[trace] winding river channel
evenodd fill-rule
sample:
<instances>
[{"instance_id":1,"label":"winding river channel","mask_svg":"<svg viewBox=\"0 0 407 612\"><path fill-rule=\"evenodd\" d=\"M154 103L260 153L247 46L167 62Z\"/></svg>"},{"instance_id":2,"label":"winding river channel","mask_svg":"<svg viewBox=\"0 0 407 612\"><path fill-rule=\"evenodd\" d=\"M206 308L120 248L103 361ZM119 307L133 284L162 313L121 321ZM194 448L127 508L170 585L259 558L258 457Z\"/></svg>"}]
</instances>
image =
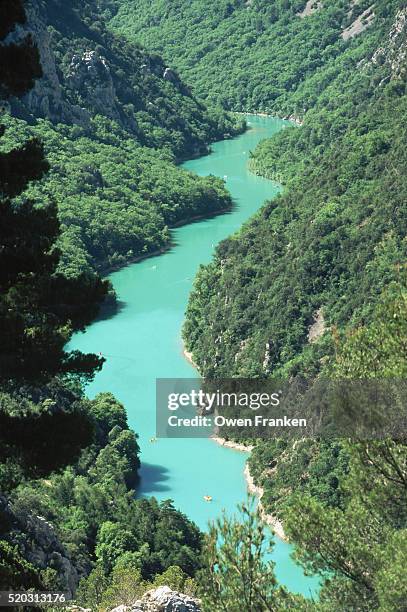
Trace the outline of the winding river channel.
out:
<instances>
[{"instance_id":1,"label":"winding river channel","mask_svg":"<svg viewBox=\"0 0 407 612\"><path fill-rule=\"evenodd\" d=\"M126 406L130 426L138 433L142 453L141 486L139 494L174 500L174 504L203 529L225 509L231 513L246 496L246 484L243 474L247 453L224 448L209 439L160 439L153 444L149 440L155 436L155 378L193 378L197 376L196 370L184 359L181 340L181 329L188 298L198 266L209 262L216 244L238 229L264 202L278 193L279 187L270 181L253 175L246 169L249 153L259 141L283 128L286 122L268 117L248 116L250 130L239 137L214 144L210 155L184 163L184 167L200 175L217 175L225 179L235 203L231 213L196 222L173 230L174 247L166 253L128 266L109 275L122 306L113 317L96 320L85 332L74 337L69 347L88 352L102 353L108 360L87 391L90 398L102 391L110 391ZM277 579L292 591L308 595L318 586L316 578L306 577L290 556L292 547L276 537L272 558L276 564ZM212 496L213 501L207 504L203 499L206 494Z\"/></svg>"}]
</instances>

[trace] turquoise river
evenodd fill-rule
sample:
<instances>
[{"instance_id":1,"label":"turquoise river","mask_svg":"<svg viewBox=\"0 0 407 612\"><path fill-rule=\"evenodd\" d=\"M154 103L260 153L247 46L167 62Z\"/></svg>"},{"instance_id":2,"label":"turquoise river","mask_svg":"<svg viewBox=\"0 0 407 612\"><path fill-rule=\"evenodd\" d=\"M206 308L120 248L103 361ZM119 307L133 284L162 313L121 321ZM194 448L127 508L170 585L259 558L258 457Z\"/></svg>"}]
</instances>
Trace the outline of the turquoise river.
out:
<instances>
[{"instance_id":1,"label":"turquoise river","mask_svg":"<svg viewBox=\"0 0 407 612\"><path fill-rule=\"evenodd\" d=\"M113 317L99 319L72 340L69 347L88 352L102 353L106 358L106 364L87 390L90 398L102 391L110 391L126 406L130 425L138 434L142 453L141 486L139 494L174 500L174 504L203 529L225 509L231 513L246 496L246 483L243 474L247 453L225 448L208 439L160 439L153 444L149 441L155 434L155 378L195 378L196 370L184 359L181 338L181 329L188 298L198 266L209 262L217 243L237 230L264 202L278 193L278 186L270 181L253 175L246 169L249 153L261 139L271 136L287 124L281 120L249 115L248 120L250 129L238 138L214 143L211 154L185 163L183 167L200 175L216 175L224 178L235 202L233 212L189 224L173 230L174 247L166 253L128 266L109 275L122 306ZM317 580L306 576L290 557L292 546L276 538L273 554L278 580L292 591L309 595L317 587ZM213 501L207 504L203 499L206 494L212 496Z\"/></svg>"}]
</instances>

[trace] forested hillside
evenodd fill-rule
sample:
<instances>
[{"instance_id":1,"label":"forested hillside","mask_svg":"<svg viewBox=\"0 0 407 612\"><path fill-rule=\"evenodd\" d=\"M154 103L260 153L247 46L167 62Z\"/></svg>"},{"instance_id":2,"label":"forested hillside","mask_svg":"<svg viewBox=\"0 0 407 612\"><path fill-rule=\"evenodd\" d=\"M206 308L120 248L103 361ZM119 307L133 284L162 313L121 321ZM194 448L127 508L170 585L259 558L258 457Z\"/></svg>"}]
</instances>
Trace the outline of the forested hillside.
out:
<instances>
[{"instance_id":1,"label":"forested hillside","mask_svg":"<svg viewBox=\"0 0 407 612\"><path fill-rule=\"evenodd\" d=\"M393 12L398 3L392 0L385 2L330 0L325 2L300 0L218 0L214 2L177 0L170 2L163 0L109 0L108 4L113 29L159 53L191 84L199 95L236 111L260 111L300 117L311 108L328 82L341 71L338 59L349 46L353 46L353 36L370 23L373 11L376 23ZM376 31L376 42L381 39Z\"/></svg>"},{"instance_id":2,"label":"forested hillside","mask_svg":"<svg viewBox=\"0 0 407 612\"><path fill-rule=\"evenodd\" d=\"M185 335L199 365L206 374L263 376L277 371L312 374L320 369L320 359L334 350L332 333L309 339L310 328L317 320L321 331L368 321L380 294L393 281L401 281L406 253L405 178L406 156L405 152L406 76L403 63L396 61L406 42L405 11L400 11L388 20L381 47L376 47L376 31L364 33L360 48L348 50L341 59L339 75L326 87L300 128L287 129L271 140L262 142L252 155L251 169L284 183L285 192L268 204L236 235L219 246L214 262L199 273L187 315Z\"/></svg>"},{"instance_id":3,"label":"forested hillside","mask_svg":"<svg viewBox=\"0 0 407 612\"><path fill-rule=\"evenodd\" d=\"M250 598L254 610L389 611L406 609L407 458L405 440L336 440L271 441L255 444L249 464L254 481L264 489L263 508L281 520L305 569L320 573L322 586L319 602L292 595L280 587L261 553L262 532L245 507L246 525L225 522L204 541L196 526L169 502L135 498L139 464L137 435L129 430L124 407L108 392L87 400L83 389L103 364L103 357L65 350L67 341L93 318L110 287L94 273L166 247L170 241L168 225L230 207L231 200L221 180L197 177L176 167L176 160L205 152L210 141L239 132L243 123L211 104L235 110L262 110L303 119L303 126L289 128L251 153L251 170L283 183L283 193L267 204L238 233L220 244L211 263L200 269L188 307L184 331L185 344L204 375L255 378L304 376L311 382L321 374L336 379L390 378L402 396L407 361L406 230L406 68L407 8L402 0L355 1L255 0L185 1L143 0L35 1L5 0L0 7L0 89L2 100L0 143L0 588L76 591L79 604L98 610L129 602L151 585L165 584L203 595L203 610L241 610Z\"/></svg>"},{"instance_id":4,"label":"forested hillside","mask_svg":"<svg viewBox=\"0 0 407 612\"><path fill-rule=\"evenodd\" d=\"M320 374L348 378L403 377L406 369L406 203L407 199L406 164L406 11L404 3L376 2L368 28L342 46L333 63L321 67L278 105L267 107L287 113L297 113L296 98L301 95L303 126L290 128L256 147L249 164L253 171L283 183L283 193L267 205L235 235L219 245L212 263L200 269L188 307L184 331L186 345L203 374L212 377L258 377L303 375L311 380ZM257 444L250 460L251 473L264 490L262 501L266 510L283 521L292 540L299 545L298 557L308 569L321 571L325 579L318 610L398 610L406 594L401 585L406 557L405 540L406 521L401 507L406 501L406 455L404 442L354 443L341 440L331 441L304 440L296 443L277 441ZM318 12L303 18L317 23L335 5L346 11L350 3L323 3Z\"/></svg>"},{"instance_id":5,"label":"forested hillside","mask_svg":"<svg viewBox=\"0 0 407 612\"><path fill-rule=\"evenodd\" d=\"M103 357L65 349L74 331L80 330L94 318L110 286L94 274L82 274L86 268L79 259L75 241L69 254L65 249L68 240L55 203L70 199L73 225L84 201L75 201L75 195L92 183L88 176L76 185L78 167L85 159L74 160L75 138L67 135L76 128L63 123L54 126L47 120L39 121L27 112L31 105L47 114L73 110L63 95L60 99L65 108L52 106L51 97L33 85L40 80L40 87L46 87L49 55L44 55L42 22L37 30L27 18L24 3L10 0L1 4L0 55L0 89L6 107L26 118L15 120L3 113L0 134L0 302L0 589L62 591L73 596L81 580L81 600L95 608L102 601L119 603L115 589L129 575L137 588L161 581L169 584L190 582L200 564L201 535L197 527L167 501L135 500L134 489L138 482L139 452L136 433L129 430L124 407L109 393L100 394L93 400L86 399L83 388L103 365ZM172 223L178 216L203 211L193 208L206 191L205 204L230 202L222 186L177 172L170 152L154 151L135 142L132 163L154 163L157 173L160 155L167 159L160 186L158 178L144 172L144 195L152 195L151 180L155 189L170 190L164 180L184 179L196 197L168 205L167 216ZM95 119L90 111L88 125L83 127L82 155L93 153L99 164L91 170L98 173L109 162L119 166L119 138L125 134L118 122L109 126L116 129L116 148L103 149L102 140L91 137ZM95 206L83 228L92 234L92 222L107 223ZM72 191L57 177L71 174ZM62 3L55 19L68 16ZM124 212L129 204L123 197L117 205ZM108 222L119 230L119 214ZM33 134L44 137L45 146ZM65 262L72 262L67 274ZM29 35L33 26L37 36ZM173 209L183 205L182 213ZM87 33L84 23L79 31Z\"/></svg>"},{"instance_id":6,"label":"forested hillside","mask_svg":"<svg viewBox=\"0 0 407 612\"><path fill-rule=\"evenodd\" d=\"M62 224L61 245L65 274L75 275L83 271L117 265L168 246L170 241L168 226L196 215L211 213L230 207L231 202L220 180L201 179L175 167L175 160L206 152L210 142L241 129L241 121L228 116L220 109L207 109L159 56L150 54L138 45L130 43L107 31L97 1L65 3L54 0L48 2L27 2L28 21L19 27L16 37L31 33L39 48L43 74L32 90L21 99L13 98L3 105L12 112L3 117L3 123L10 128L0 146L6 151L33 134L42 139L52 169L45 179L30 190L28 196L56 202Z\"/></svg>"}]
</instances>

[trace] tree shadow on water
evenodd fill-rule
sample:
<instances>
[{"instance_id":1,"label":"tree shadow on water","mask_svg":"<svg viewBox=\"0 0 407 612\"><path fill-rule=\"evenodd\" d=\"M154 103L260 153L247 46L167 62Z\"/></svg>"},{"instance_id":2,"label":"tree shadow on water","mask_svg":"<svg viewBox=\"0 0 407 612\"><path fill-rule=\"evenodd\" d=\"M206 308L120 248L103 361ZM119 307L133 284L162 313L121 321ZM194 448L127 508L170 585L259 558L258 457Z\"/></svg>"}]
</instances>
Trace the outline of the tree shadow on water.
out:
<instances>
[{"instance_id":1,"label":"tree shadow on water","mask_svg":"<svg viewBox=\"0 0 407 612\"><path fill-rule=\"evenodd\" d=\"M94 320L97 322L111 319L122 311L126 306L126 302L122 301L117 298L116 299L108 297L105 301L101 306L97 318Z\"/></svg>"},{"instance_id":2,"label":"tree shadow on water","mask_svg":"<svg viewBox=\"0 0 407 612\"><path fill-rule=\"evenodd\" d=\"M169 471L165 466L146 463L143 463L140 471L140 493L145 494L152 494L160 492L170 491L171 487L164 483L169 480Z\"/></svg>"}]
</instances>

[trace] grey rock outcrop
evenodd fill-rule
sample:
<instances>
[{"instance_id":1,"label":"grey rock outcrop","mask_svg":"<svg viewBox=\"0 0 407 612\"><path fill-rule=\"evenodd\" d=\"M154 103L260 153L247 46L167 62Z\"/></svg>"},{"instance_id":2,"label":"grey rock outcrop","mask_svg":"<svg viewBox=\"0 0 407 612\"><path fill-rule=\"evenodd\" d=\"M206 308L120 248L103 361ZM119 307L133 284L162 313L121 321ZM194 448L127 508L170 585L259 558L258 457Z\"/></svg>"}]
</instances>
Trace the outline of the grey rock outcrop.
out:
<instances>
[{"instance_id":1,"label":"grey rock outcrop","mask_svg":"<svg viewBox=\"0 0 407 612\"><path fill-rule=\"evenodd\" d=\"M115 119L121 119L117 107L116 94L110 70L106 59L96 51L89 50L81 54L75 54L72 58L65 81L68 88L69 89L78 91L85 102L92 106L95 111Z\"/></svg>"},{"instance_id":2,"label":"grey rock outcrop","mask_svg":"<svg viewBox=\"0 0 407 612\"><path fill-rule=\"evenodd\" d=\"M81 22L81 16L72 3L65 3L61 0L55 0L51 3L26 0L25 9L27 18L26 22L17 26L8 36L9 41L18 42L29 35L38 49L43 75L36 80L32 89L22 98L1 102L1 107L5 107L18 116L31 115L35 118L45 118L56 124L61 123L78 126L90 134L95 128L91 120L100 115L112 120L132 135L144 140L143 125L138 124L138 113L143 112L148 114L156 124L166 128L160 106L162 97L172 103L172 92L168 91L167 82L183 96L192 96L191 90L183 84L176 71L166 65L159 56L150 54L137 46L130 51L114 43L102 22L99 34L95 36L89 22L96 7L84 7L85 22ZM207 151L205 147L191 145L192 153L201 154Z\"/></svg>"},{"instance_id":3,"label":"grey rock outcrop","mask_svg":"<svg viewBox=\"0 0 407 612\"><path fill-rule=\"evenodd\" d=\"M187 595L172 590L167 586L163 586L149 591L139 600L130 606L121 605L115 608L111 612L201 612L200 601Z\"/></svg>"},{"instance_id":4,"label":"grey rock outcrop","mask_svg":"<svg viewBox=\"0 0 407 612\"><path fill-rule=\"evenodd\" d=\"M25 510L13 508L5 496L0 495L0 516L2 523L7 525L8 539L12 545L17 543L24 558L40 569L51 568L56 570L60 582L61 590L73 595L77 587L80 578L77 570L72 563L69 554L60 542L52 524L43 517L29 513Z\"/></svg>"},{"instance_id":5,"label":"grey rock outcrop","mask_svg":"<svg viewBox=\"0 0 407 612\"><path fill-rule=\"evenodd\" d=\"M310 16L322 8L322 4L323 3L318 0L308 0L305 7L301 12L297 13L297 16L301 18L305 18Z\"/></svg>"},{"instance_id":6,"label":"grey rock outcrop","mask_svg":"<svg viewBox=\"0 0 407 612\"><path fill-rule=\"evenodd\" d=\"M316 342L324 333L326 329L326 325L325 321L322 306L314 314L314 319L312 324L309 328L308 333L308 342L312 344Z\"/></svg>"},{"instance_id":7,"label":"grey rock outcrop","mask_svg":"<svg viewBox=\"0 0 407 612\"><path fill-rule=\"evenodd\" d=\"M27 20L23 25L18 24L6 39L6 43L22 41L29 34L37 46L40 54L43 75L41 79L37 79L33 88L25 97L24 101L30 110L34 108L43 116L47 116L54 112L58 117L63 111L62 93L56 70L54 58L50 50L50 37L46 28L40 19L39 8L33 4L29 3L26 7Z\"/></svg>"},{"instance_id":8,"label":"grey rock outcrop","mask_svg":"<svg viewBox=\"0 0 407 612\"><path fill-rule=\"evenodd\" d=\"M89 40L89 48L75 53L74 49L68 52L68 63L57 62L52 35L47 25L47 12L43 5L31 0L25 4L27 19L24 24L18 25L8 37L8 42L21 40L29 34L38 48L43 75L35 81L34 87L17 103L24 105L28 112L37 117L47 118L55 123L60 122L79 125L84 128L89 128L92 115L100 114L115 120L124 127L133 132L138 129L135 119L123 112L123 103L119 102L111 69L106 58L97 50L91 48L93 43Z\"/></svg>"},{"instance_id":9,"label":"grey rock outcrop","mask_svg":"<svg viewBox=\"0 0 407 612\"><path fill-rule=\"evenodd\" d=\"M29 562L33 563L37 567L44 569L49 566L56 571L65 591L73 595L77 587L79 580L78 572L72 564L68 554L61 544L54 530L53 525L41 516L29 515L28 516L19 518L22 522L22 531L29 536L25 541L31 543L31 547L26 546L25 552L25 556Z\"/></svg>"},{"instance_id":10,"label":"grey rock outcrop","mask_svg":"<svg viewBox=\"0 0 407 612\"><path fill-rule=\"evenodd\" d=\"M389 65L391 73L391 78L404 78L407 70L407 7L398 12L392 27L390 31L387 44L382 46L376 50L371 60L372 64Z\"/></svg>"},{"instance_id":11,"label":"grey rock outcrop","mask_svg":"<svg viewBox=\"0 0 407 612\"><path fill-rule=\"evenodd\" d=\"M54 122L63 121L69 123L76 123L86 127L89 122L91 113L77 105L69 103L64 97L60 74L57 67L51 43L51 38L39 5L34 2L27 2L25 7L27 19L25 23L17 26L9 36L7 42L23 40L29 33L38 48L43 75L35 81L34 87L23 97L22 102L30 112L37 116L47 118Z\"/></svg>"},{"instance_id":12,"label":"grey rock outcrop","mask_svg":"<svg viewBox=\"0 0 407 612\"><path fill-rule=\"evenodd\" d=\"M359 35L367 29L373 22L375 18L374 5L373 5L368 8L360 15L346 28L342 32L342 38L346 41L355 37Z\"/></svg>"}]
</instances>

